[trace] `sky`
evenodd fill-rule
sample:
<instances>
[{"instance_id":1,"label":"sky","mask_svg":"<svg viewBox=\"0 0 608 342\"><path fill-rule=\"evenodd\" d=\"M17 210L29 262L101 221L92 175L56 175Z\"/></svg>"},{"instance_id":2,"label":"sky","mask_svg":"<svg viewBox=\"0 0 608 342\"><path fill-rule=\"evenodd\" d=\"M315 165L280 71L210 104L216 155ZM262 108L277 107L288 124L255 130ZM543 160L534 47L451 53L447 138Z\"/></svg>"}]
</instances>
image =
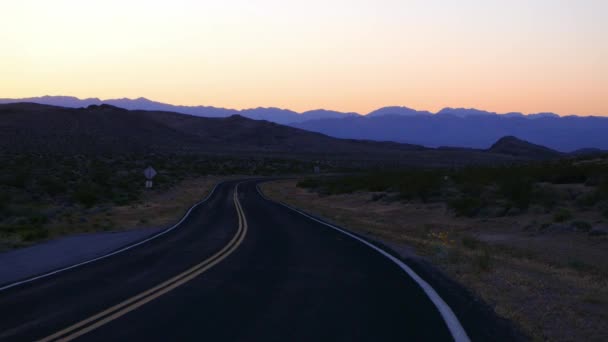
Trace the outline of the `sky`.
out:
<instances>
[{"instance_id":1,"label":"sky","mask_svg":"<svg viewBox=\"0 0 608 342\"><path fill-rule=\"evenodd\" d=\"M310 0L302 1L268 0L169 1L139 0L40 0L0 1L0 98L49 95L65 95L102 98L143 97L174 104L189 105L210 105L229 108L278 107L301 111L321 108L366 113L383 106L396 105L433 111L446 107L472 107L499 112L554 112L562 114L608 115L608 0Z\"/></svg>"}]
</instances>

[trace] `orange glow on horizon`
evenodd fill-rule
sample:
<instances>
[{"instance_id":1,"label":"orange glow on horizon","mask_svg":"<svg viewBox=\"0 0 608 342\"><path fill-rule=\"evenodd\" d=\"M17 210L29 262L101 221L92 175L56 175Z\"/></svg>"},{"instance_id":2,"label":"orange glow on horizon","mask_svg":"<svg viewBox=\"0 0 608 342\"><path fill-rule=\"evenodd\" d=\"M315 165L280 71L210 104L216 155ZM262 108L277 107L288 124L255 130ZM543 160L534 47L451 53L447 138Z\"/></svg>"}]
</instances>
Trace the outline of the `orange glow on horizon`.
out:
<instances>
[{"instance_id":1,"label":"orange glow on horizon","mask_svg":"<svg viewBox=\"0 0 608 342\"><path fill-rule=\"evenodd\" d=\"M0 55L0 97L27 97L47 95L108 98L141 97L178 105L204 105L239 109L263 106L286 108L301 112L319 108L366 113L381 107L395 105L436 112L444 107L471 107L500 113L517 111L525 113L554 112L561 114L608 115L608 22L602 16L608 12L608 2L597 0L568 1L540 0L533 3L524 0L496 1L468 0L456 3L450 1L344 0L291 3L273 0L223 2L178 0L170 3L161 1L53 1L25 0L3 5L3 13L11 13L0 21L0 35L3 45Z\"/></svg>"}]
</instances>

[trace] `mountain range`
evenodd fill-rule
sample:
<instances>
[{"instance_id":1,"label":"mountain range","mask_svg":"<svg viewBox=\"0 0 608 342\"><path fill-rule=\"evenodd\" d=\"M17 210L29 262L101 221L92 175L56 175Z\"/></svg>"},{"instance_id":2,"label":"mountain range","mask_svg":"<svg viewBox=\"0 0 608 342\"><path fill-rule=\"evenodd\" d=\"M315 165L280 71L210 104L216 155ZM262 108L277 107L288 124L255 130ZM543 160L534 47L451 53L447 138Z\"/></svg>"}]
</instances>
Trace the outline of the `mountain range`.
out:
<instances>
[{"instance_id":1,"label":"mountain range","mask_svg":"<svg viewBox=\"0 0 608 342\"><path fill-rule=\"evenodd\" d=\"M434 147L457 147L485 149L504 136L516 136L532 143L545 146L563 152L593 149L608 150L608 118L593 116L579 116L573 115L561 117L553 113L524 114L515 112L502 114L475 109L455 108L445 108L436 113L415 110L407 107L384 107L364 115L320 109L300 113L286 109L274 108L256 108L239 110L205 106L178 106L149 100L144 98L100 100L96 98L82 99L65 96L45 96L23 99L0 99L0 104L7 103L26 102L76 108L106 104L130 110L165 111L204 117L227 117L237 114L243 117L258 120L265 120L339 138L371 140L376 141L390 141Z\"/></svg>"},{"instance_id":2,"label":"mountain range","mask_svg":"<svg viewBox=\"0 0 608 342\"><path fill-rule=\"evenodd\" d=\"M17 103L21 102L42 104L61 107L78 108L87 107L91 105L100 105L105 104L130 110L162 111L179 113L205 117L227 117L237 114L251 119L260 120L265 120L281 124L289 124L319 119L359 116L357 113L345 113L334 111L319 109L300 113L290 110L271 107L263 108L263 107L239 110L233 109L221 108L210 106L185 106L168 104L154 101L142 97L135 99L130 99L126 98L102 100L95 98L80 99L75 97L65 96L44 96L18 99L0 99L0 104Z\"/></svg>"},{"instance_id":3,"label":"mountain range","mask_svg":"<svg viewBox=\"0 0 608 342\"><path fill-rule=\"evenodd\" d=\"M442 148L438 149L409 144L335 138L329 136L263 120L254 120L238 115L221 118L208 118L169 112L155 111L129 110L105 104L89 106L85 108L68 108L29 103L0 104L0 153L21 153L73 155L90 154L100 155L153 153L184 154L202 154L229 157L259 158L272 157L321 160L347 166L381 165L454 166L477 164L502 164L534 159L550 159L565 156L559 152L536 146L512 137L501 139L489 149Z\"/></svg>"}]
</instances>

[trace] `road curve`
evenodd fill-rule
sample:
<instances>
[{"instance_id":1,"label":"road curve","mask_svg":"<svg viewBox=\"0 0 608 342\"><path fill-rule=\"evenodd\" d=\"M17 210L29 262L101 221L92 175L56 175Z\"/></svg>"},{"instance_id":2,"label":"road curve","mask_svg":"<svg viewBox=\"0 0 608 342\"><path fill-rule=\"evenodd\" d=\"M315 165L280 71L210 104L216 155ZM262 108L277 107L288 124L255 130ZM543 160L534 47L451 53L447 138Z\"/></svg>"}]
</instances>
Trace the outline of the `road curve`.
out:
<instances>
[{"instance_id":1,"label":"road curve","mask_svg":"<svg viewBox=\"0 0 608 342\"><path fill-rule=\"evenodd\" d=\"M397 264L369 246L279 204L264 199L257 191L255 181L229 182L221 184L207 201L194 209L178 228L134 248L85 265L0 291L0 341L59 340L108 341L142 340L165 341L197 340L226 341L297 341L322 340L333 341L454 340L454 336L436 306L418 283Z\"/></svg>"}]
</instances>

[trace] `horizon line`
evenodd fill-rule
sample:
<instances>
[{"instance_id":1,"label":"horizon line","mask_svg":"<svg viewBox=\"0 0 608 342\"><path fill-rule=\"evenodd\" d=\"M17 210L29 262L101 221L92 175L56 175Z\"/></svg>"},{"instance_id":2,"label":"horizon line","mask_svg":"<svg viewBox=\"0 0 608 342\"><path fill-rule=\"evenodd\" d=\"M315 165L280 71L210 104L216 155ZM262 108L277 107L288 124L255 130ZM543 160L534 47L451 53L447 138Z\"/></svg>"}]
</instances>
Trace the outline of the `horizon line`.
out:
<instances>
[{"instance_id":1,"label":"horizon line","mask_svg":"<svg viewBox=\"0 0 608 342\"><path fill-rule=\"evenodd\" d=\"M144 100L164 105L168 105L177 107L200 108L211 108L238 111L236 112L259 109L275 109L289 111L301 115L308 112L318 111L322 110L336 112L346 114L355 114L361 116L366 116L376 111L386 108L398 108L407 109L422 113L427 112L435 116L446 109L459 110L472 110L484 112L495 115L499 115L520 114L525 116L529 116L543 114L553 114L562 117L576 116L579 117L608 117L608 115L596 114L575 114L577 113L564 114L548 111L528 113L513 111L501 113L473 107L456 107L448 106L443 108L436 112L423 109L415 109L411 107L402 105L391 105L383 106L364 114L359 112L345 111L323 108L319 108L302 111L298 111L283 107L271 106L244 107L239 109L200 104L196 105L178 104L159 101L148 98L144 96L131 97L123 97L107 98L103 99L99 97L86 97L82 98L77 96L67 95L46 95L17 98L0 98L0 100L11 101L62 97L75 99L79 101L93 100L97 100L101 102L121 100L130 100L128 101Z\"/></svg>"}]
</instances>

